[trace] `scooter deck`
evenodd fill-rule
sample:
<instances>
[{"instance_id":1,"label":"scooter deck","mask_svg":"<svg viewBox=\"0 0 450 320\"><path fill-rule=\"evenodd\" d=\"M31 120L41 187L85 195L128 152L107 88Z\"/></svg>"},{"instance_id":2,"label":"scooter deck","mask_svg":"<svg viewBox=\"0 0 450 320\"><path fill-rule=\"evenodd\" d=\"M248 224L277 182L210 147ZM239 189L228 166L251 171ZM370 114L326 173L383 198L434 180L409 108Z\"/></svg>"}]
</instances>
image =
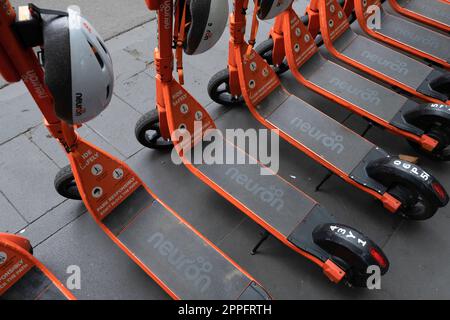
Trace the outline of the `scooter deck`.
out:
<instances>
[{"instance_id":1,"label":"scooter deck","mask_svg":"<svg viewBox=\"0 0 450 320\"><path fill-rule=\"evenodd\" d=\"M263 289L246 275L227 260L214 248L197 235L180 220L150 195L144 187L140 187L102 221L117 239L169 289L180 299L236 299L265 300L270 298Z\"/></svg>"},{"instance_id":2,"label":"scooter deck","mask_svg":"<svg viewBox=\"0 0 450 320\"><path fill-rule=\"evenodd\" d=\"M418 92L422 92L423 87L428 87L429 79L433 78L434 69L407 56L366 37L357 34L348 28L339 38L334 41L334 46L339 53L370 69L382 74Z\"/></svg>"},{"instance_id":3,"label":"scooter deck","mask_svg":"<svg viewBox=\"0 0 450 320\"><path fill-rule=\"evenodd\" d=\"M435 21L447 26L450 27L450 12L448 8L449 4L439 0L429 0L425 1L421 0L397 0L396 2L402 7L407 10L415 14Z\"/></svg>"},{"instance_id":4,"label":"scooter deck","mask_svg":"<svg viewBox=\"0 0 450 320\"><path fill-rule=\"evenodd\" d=\"M79 137L78 137L76 150L68 154L72 171L85 204L96 221L111 239L164 290L174 299L217 299L221 300L248 299L270 299L269 295L242 269L175 212L163 203L148 189L134 172L124 163Z\"/></svg>"},{"instance_id":5,"label":"scooter deck","mask_svg":"<svg viewBox=\"0 0 450 320\"><path fill-rule=\"evenodd\" d=\"M0 298L0 300L64 300L68 299L64 295L52 281L40 270L36 267L34 267L29 271L4 294Z\"/></svg>"},{"instance_id":6,"label":"scooter deck","mask_svg":"<svg viewBox=\"0 0 450 320\"><path fill-rule=\"evenodd\" d=\"M381 18L380 29L376 29L376 32L394 40L397 42L416 49L422 52L449 63L450 61L450 54L449 37L409 21L403 18L388 13L382 10ZM449 12L448 4L445 12Z\"/></svg>"},{"instance_id":7,"label":"scooter deck","mask_svg":"<svg viewBox=\"0 0 450 320\"><path fill-rule=\"evenodd\" d=\"M57 300L76 299L49 270L39 261L32 255L32 250L30 242L26 239L20 236L1 233L0 236L0 300Z\"/></svg>"},{"instance_id":8,"label":"scooter deck","mask_svg":"<svg viewBox=\"0 0 450 320\"><path fill-rule=\"evenodd\" d=\"M321 89L330 93L369 113L389 123L397 116L399 111L407 104L411 102L409 99L359 75L333 62L322 57L320 53L317 53L298 69L305 79Z\"/></svg>"},{"instance_id":9,"label":"scooter deck","mask_svg":"<svg viewBox=\"0 0 450 320\"><path fill-rule=\"evenodd\" d=\"M236 156L235 164L200 164L194 165L199 172L225 192L232 198L233 202L237 202L239 207L244 207L247 215L266 229L275 231L275 236L284 242L288 242L325 262L329 257L323 250L315 244L312 238L312 233L317 226L324 223L331 223L335 222L334 218L330 215L314 200L276 174L270 175L261 175L262 165L255 160L251 162L250 157L247 153L237 147L225 138L223 144L224 148L231 148Z\"/></svg>"},{"instance_id":10,"label":"scooter deck","mask_svg":"<svg viewBox=\"0 0 450 320\"><path fill-rule=\"evenodd\" d=\"M279 86L257 106L258 113L269 123L312 152L326 162L337 168L344 173L348 175L355 170L374 147L371 143L346 127L307 103L290 94L283 88Z\"/></svg>"}]
</instances>

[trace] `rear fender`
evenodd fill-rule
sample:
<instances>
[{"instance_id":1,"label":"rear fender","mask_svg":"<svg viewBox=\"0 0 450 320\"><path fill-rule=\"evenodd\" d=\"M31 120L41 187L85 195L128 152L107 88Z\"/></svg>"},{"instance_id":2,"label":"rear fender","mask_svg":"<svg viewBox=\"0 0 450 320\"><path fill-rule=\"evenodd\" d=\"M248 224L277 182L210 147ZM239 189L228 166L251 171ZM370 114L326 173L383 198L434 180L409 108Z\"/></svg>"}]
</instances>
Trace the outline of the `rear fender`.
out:
<instances>
[{"instance_id":1,"label":"rear fender","mask_svg":"<svg viewBox=\"0 0 450 320\"><path fill-rule=\"evenodd\" d=\"M413 186L424 195L435 205L439 207L442 207L448 204L449 200L448 194L444 188L437 179L418 166L414 164L399 159L394 157L389 157L376 160L368 165L366 170L370 177L378 181L387 187L397 183Z\"/></svg>"}]
</instances>

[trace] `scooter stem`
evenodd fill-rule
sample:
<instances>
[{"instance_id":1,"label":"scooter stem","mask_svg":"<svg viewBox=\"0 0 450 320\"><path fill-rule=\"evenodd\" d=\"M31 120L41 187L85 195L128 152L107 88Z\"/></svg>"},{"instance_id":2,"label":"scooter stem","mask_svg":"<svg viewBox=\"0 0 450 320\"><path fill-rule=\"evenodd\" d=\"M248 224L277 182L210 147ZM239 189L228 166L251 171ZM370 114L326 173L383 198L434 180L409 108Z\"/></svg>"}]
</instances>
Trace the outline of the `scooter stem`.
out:
<instances>
[{"instance_id":1,"label":"scooter stem","mask_svg":"<svg viewBox=\"0 0 450 320\"><path fill-rule=\"evenodd\" d=\"M64 139L62 142L67 152L71 152L75 151L78 138L78 135L75 130L73 126L63 121L61 121L61 128Z\"/></svg>"},{"instance_id":2,"label":"scooter stem","mask_svg":"<svg viewBox=\"0 0 450 320\"><path fill-rule=\"evenodd\" d=\"M310 10L316 12L318 12L318 1L316 0L311 0L310 4L309 5Z\"/></svg>"},{"instance_id":3,"label":"scooter stem","mask_svg":"<svg viewBox=\"0 0 450 320\"><path fill-rule=\"evenodd\" d=\"M234 0L234 9L230 16L230 29L229 52L228 62L229 80L230 92L233 96L237 97L241 95L242 93L239 82L239 78L236 59L234 52L235 52L235 48L239 48L245 41L246 17L246 12L248 5L248 0Z\"/></svg>"},{"instance_id":4,"label":"scooter stem","mask_svg":"<svg viewBox=\"0 0 450 320\"><path fill-rule=\"evenodd\" d=\"M234 0L234 10L232 14L230 14L230 33L231 37L230 41L234 44L240 44L244 42L245 31L246 23L246 11L248 7L248 0Z\"/></svg>"},{"instance_id":5,"label":"scooter stem","mask_svg":"<svg viewBox=\"0 0 450 320\"><path fill-rule=\"evenodd\" d=\"M162 82L171 82L173 78L172 72L173 68L173 57L172 44L173 32L172 28L173 22L173 0L159 0L160 4L158 8L158 32L159 36L158 43L158 47L155 51L155 61L156 71Z\"/></svg>"}]
</instances>

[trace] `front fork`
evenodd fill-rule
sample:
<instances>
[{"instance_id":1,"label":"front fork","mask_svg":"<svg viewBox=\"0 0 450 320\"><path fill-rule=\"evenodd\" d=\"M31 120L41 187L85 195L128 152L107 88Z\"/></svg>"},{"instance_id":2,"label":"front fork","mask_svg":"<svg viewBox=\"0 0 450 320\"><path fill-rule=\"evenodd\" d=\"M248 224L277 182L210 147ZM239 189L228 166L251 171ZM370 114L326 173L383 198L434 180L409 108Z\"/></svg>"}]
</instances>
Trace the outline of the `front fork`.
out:
<instances>
[{"instance_id":1,"label":"front fork","mask_svg":"<svg viewBox=\"0 0 450 320\"><path fill-rule=\"evenodd\" d=\"M170 141L171 137L167 119L167 113L165 104L164 99L164 93L163 95L164 90L163 87L169 85L169 83L165 82L163 82L159 76L159 74L156 78L156 107L158 112L159 120L159 125L160 133L163 138Z\"/></svg>"},{"instance_id":2,"label":"front fork","mask_svg":"<svg viewBox=\"0 0 450 320\"><path fill-rule=\"evenodd\" d=\"M276 17L275 22L270 32L269 36L273 41L272 60L274 67L282 64L286 54L285 51L284 38L283 27L284 15L289 14L289 10L293 10L291 8L280 15Z\"/></svg>"},{"instance_id":3,"label":"front fork","mask_svg":"<svg viewBox=\"0 0 450 320\"><path fill-rule=\"evenodd\" d=\"M233 40L230 40L229 45L229 54L228 65L229 79L230 93L234 98L239 97L242 95L242 91L240 87L239 75L238 70L235 53L235 47L240 45L235 44Z\"/></svg>"}]
</instances>

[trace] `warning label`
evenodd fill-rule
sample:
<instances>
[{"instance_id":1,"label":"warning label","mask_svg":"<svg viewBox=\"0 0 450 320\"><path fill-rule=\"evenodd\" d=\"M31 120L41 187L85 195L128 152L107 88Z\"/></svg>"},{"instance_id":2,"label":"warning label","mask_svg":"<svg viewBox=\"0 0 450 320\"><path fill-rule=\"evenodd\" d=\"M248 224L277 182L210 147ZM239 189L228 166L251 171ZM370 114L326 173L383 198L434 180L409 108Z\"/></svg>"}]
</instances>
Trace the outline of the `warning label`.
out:
<instances>
[{"instance_id":1,"label":"warning label","mask_svg":"<svg viewBox=\"0 0 450 320\"><path fill-rule=\"evenodd\" d=\"M137 176L122 162L113 158L99 149L80 139L77 152L72 155L76 165L76 169L74 173L77 178L77 184L84 195L84 199L92 212L98 218L102 220L139 187L141 183Z\"/></svg>"},{"instance_id":2,"label":"warning label","mask_svg":"<svg viewBox=\"0 0 450 320\"><path fill-rule=\"evenodd\" d=\"M24 276L33 266L31 262L24 258L21 258L16 255L14 251L4 248L0 248L0 295L1 295Z\"/></svg>"}]
</instances>

